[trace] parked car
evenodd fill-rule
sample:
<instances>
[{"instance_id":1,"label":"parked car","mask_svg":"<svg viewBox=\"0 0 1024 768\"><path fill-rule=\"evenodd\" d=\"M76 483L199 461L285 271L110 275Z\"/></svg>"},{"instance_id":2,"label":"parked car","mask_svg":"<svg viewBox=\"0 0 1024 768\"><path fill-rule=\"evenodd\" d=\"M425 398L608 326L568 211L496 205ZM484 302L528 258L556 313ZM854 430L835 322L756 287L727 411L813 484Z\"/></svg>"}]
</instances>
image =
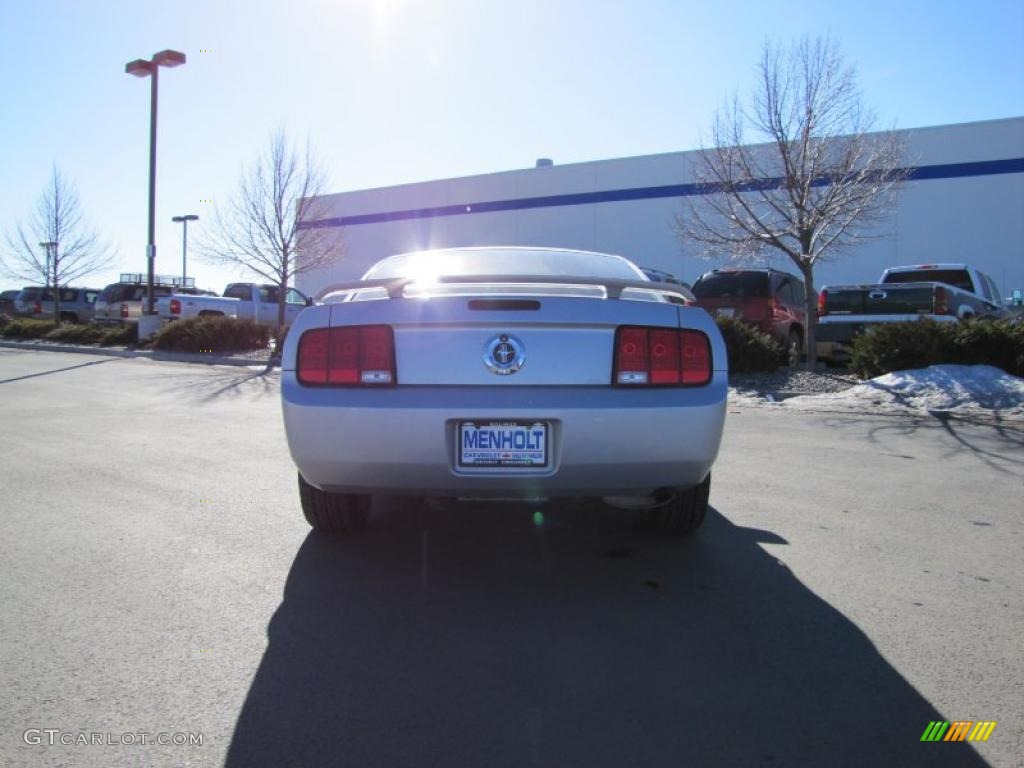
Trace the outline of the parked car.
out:
<instances>
[{"instance_id":1,"label":"parked car","mask_svg":"<svg viewBox=\"0 0 1024 768\"><path fill-rule=\"evenodd\" d=\"M663 271L645 267L639 267L647 278L653 282L658 282L681 286L691 293L687 298L668 296L669 300L678 303L685 304L693 302L691 286L674 275Z\"/></svg>"},{"instance_id":2,"label":"parked car","mask_svg":"<svg viewBox=\"0 0 1024 768\"><path fill-rule=\"evenodd\" d=\"M634 264L619 256L567 250L489 247L402 254L378 262L359 282L326 287L316 298L344 295L348 299L314 306L300 314L286 338L282 360L281 392L286 437L297 468L300 500L307 521L316 530L351 534L365 526L374 494L405 494L459 497L604 497L607 503L637 510L666 533L689 534L701 525L707 507L712 469L723 433L727 390L727 360L723 338L706 311L668 301L660 292L643 290L650 282Z\"/></svg>"},{"instance_id":3,"label":"parked car","mask_svg":"<svg viewBox=\"0 0 1024 768\"><path fill-rule=\"evenodd\" d=\"M135 324L143 313L147 295L147 283L143 280L127 280L108 285L99 294L96 304L95 318L97 322L113 324ZM182 286L168 281L154 282L154 295L156 299L173 295L196 295L217 296L214 292L203 290L190 286Z\"/></svg>"},{"instance_id":4,"label":"parked car","mask_svg":"<svg viewBox=\"0 0 1024 768\"><path fill-rule=\"evenodd\" d=\"M156 305L157 314L167 320L172 320L198 316L220 315L252 319L259 323L272 326L277 326L279 288L273 284L233 283L226 286L223 297L196 296L188 299L172 297L161 298ZM286 295L285 325L291 325L302 310L313 302L295 288L288 288Z\"/></svg>"},{"instance_id":5,"label":"parked car","mask_svg":"<svg viewBox=\"0 0 1024 768\"><path fill-rule=\"evenodd\" d=\"M20 291L21 290L8 290L0 293L0 314L8 315L13 317L15 314L15 300Z\"/></svg>"},{"instance_id":6,"label":"parked car","mask_svg":"<svg viewBox=\"0 0 1024 768\"><path fill-rule=\"evenodd\" d=\"M807 320L804 282L794 275L780 270L766 269L716 269L702 275L692 286L697 305L716 317L733 317L754 326L762 332L774 338L786 351L788 361L791 365L799 362L803 353L804 336Z\"/></svg>"},{"instance_id":7,"label":"parked car","mask_svg":"<svg viewBox=\"0 0 1024 768\"><path fill-rule=\"evenodd\" d=\"M663 271L645 267L639 268L649 280L656 282L660 282L672 284L681 285L692 291L692 286L674 275Z\"/></svg>"},{"instance_id":8,"label":"parked car","mask_svg":"<svg viewBox=\"0 0 1024 768\"><path fill-rule=\"evenodd\" d=\"M99 293L98 289L65 287L59 289L59 318L61 322L84 323L89 322L93 319L95 302ZM17 295L14 301L15 312L18 316L45 319L51 319L54 313L55 289L38 286L29 286L22 289Z\"/></svg>"},{"instance_id":9,"label":"parked car","mask_svg":"<svg viewBox=\"0 0 1024 768\"><path fill-rule=\"evenodd\" d=\"M967 319L983 317L999 318L1007 314L999 291L991 277L966 264L923 264L885 269L878 284L824 286L819 294L816 336L819 357L835 361L847 360L853 339L874 325L912 320L928 317L939 322L957 322Z\"/></svg>"}]
</instances>

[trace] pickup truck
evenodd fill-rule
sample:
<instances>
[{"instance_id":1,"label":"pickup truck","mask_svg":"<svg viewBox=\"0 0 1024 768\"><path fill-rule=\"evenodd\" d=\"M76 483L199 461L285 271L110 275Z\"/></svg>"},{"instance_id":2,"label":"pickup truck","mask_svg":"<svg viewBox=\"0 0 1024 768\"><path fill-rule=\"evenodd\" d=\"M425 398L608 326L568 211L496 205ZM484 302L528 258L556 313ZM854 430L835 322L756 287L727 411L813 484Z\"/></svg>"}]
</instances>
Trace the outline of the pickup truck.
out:
<instances>
[{"instance_id":1,"label":"pickup truck","mask_svg":"<svg viewBox=\"0 0 1024 768\"><path fill-rule=\"evenodd\" d=\"M102 324L136 324L143 313L146 302L147 286L143 275L135 273L122 273L120 282L108 285L99 293L94 306L94 322ZM157 275L154 284L154 295L157 300L176 294L218 296L214 292L198 289L191 285L182 285L171 282L171 278Z\"/></svg>"},{"instance_id":2,"label":"pickup truck","mask_svg":"<svg viewBox=\"0 0 1024 768\"><path fill-rule=\"evenodd\" d=\"M156 312L162 319L171 320L200 316L226 316L252 319L261 324L277 326L279 288L273 284L233 283L226 286L223 297L175 295L160 298L156 303ZM290 325L302 310L312 304L312 300L293 288L288 288L286 295L285 324Z\"/></svg>"},{"instance_id":3,"label":"pickup truck","mask_svg":"<svg viewBox=\"0 0 1024 768\"><path fill-rule=\"evenodd\" d=\"M995 283L989 276L972 267L962 264L925 264L890 268L884 271L879 284L826 286L821 289L818 302L818 321L816 336L819 358L838 360L848 358L852 339L873 325L914 320L925 317L941 322L957 322L971 318L1004 316L1006 311Z\"/></svg>"}]
</instances>

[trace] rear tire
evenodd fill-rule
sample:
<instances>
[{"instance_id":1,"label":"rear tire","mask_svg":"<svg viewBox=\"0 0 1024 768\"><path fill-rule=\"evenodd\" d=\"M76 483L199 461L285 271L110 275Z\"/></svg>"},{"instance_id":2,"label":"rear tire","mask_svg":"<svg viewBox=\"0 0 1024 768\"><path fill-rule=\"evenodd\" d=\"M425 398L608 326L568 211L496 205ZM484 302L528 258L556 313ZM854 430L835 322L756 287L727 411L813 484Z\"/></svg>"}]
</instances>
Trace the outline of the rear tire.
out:
<instances>
[{"instance_id":1,"label":"rear tire","mask_svg":"<svg viewBox=\"0 0 1024 768\"><path fill-rule=\"evenodd\" d=\"M651 528L659 533L670 536L688 536L698 529L704 521L708 505L711 480L710 472L702 483L690 489L679 490L667 503L646 511Z\"/></svg>"},{"instance_id":2,"label":"rear tire","mask_svg":"<svg viewBox=\"0 0 1024 768\"><path fill-rule=\"evenodd\" d=\"M66 312L61 312L59 318L61 323L66 323L77 324L78 320L76 315L74 313Z\"/></svg>"},{"instance_id":3,"label":"rear tire","mask_svg":"<svg viewBox=\"0 0 1024 768\"><path fill-rule=\"evenodd\" d=\"M311 485L299 473L298 480L301 503L304 515L311 527L319 532L340 535L350 535L358 533L365 529L369 516L372 499L371 495L359 494L345 494L325 492Z\"/></svg>"}]
</instances>

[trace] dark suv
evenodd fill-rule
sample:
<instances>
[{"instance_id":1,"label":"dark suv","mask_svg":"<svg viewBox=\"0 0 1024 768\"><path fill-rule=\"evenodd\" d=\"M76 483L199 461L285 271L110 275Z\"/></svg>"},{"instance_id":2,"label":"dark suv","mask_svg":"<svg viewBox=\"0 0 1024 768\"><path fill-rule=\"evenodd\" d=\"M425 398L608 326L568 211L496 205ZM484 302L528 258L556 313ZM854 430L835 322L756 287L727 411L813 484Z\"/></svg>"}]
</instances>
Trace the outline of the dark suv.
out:
<instances>
[{"instance_id":1,"label":"dark suv","mask_svg":"<svg viewBox=\"0 0 1024 768\"><path fill-rule=\"evenodd\" d=\"M11 316L15 316L15 300L20 291L18 290L8 290L0 293L0 314Z\"/></svg>"},{"instance_id":2,"label":"dark suv","mask_svg":"<svg viewBox=\"0 0 1024 768\"><path fill-rule=\"evenodd\" d=\"M799 363L803 350L804 330L806 326L805 289L803 281L789 273L772 269L716 269L701 276L692 287L697 304L714 317L733 317L754 326L784 346L790 364Z\"/></svg>"},{"instance_id":3,"label":"dark suv","mask_svg":"<svg viewBox=\"0 0 1024 768\"><path fill-rule=\"evenodd\" d=\"M84 323L92 320L98 290L89 288L65 288L60 288L60 313L59 318L61 322ZM50 319L54 311L55 289L36 286L29 286L20 291L14 301L15 312L18 316Z\"/></svg>"}]
</instances>

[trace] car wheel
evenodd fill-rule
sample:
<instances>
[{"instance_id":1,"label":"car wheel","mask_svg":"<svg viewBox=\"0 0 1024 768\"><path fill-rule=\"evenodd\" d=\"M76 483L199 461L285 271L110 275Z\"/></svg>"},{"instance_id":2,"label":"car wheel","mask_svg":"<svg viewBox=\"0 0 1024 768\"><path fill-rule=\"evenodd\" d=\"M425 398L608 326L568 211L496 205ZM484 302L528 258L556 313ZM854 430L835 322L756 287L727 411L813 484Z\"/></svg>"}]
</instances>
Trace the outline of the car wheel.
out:
<instances>
[{"instance_id":1,"label":"car wheel","mask_svg":"<svg viewBox=\"0 0 1024 768\"><path fill-rule=\"evenodd\" d=\"M798 365L802 359L803 341L801 334L797 330L793 329L789 332L786 349L787 357L787 364L791 366Z\"/></svg>"},{"instance_id":2,"label":"car wheel","mask_svg":"<svg viewBox=\"0 0 1024 768\"><path fill-rule=\"evenodd\" d=\"M711 479L710 472L702 483L695 487L684 490L678 490L666 503L648 510L646 514L651 528L660 533L672 536L688 536L699 528L704 520L708 504Z\"/></svg>"},{"instance_id":3,"label":"car wheel","mask_svg":"<svg viewBox=\"0 0 1024 768\"><path fill-rule=\"evenodd\" d=\"M331 493L320 490L311 485L299 474L298 480L301 504L305 518L312 528L320 532L342 535L349 535L357 533L365 529L369 516L372 499L371 495Z\"/></svg>"},{"instance_id":4,"label":"car wheel","mask_svg":"<svg viewBox=\"0 0 1024 768\"><path fill-rule=\"evenodd\" d=\"M224 316L223 312L215 311L203 310L198 313L198 317L222 317Z\"/></svg>"},{"instance_id":5,"label":"car wheel","mask_svg":"<svg viewBox=\"0 0 1024 768\"><path fill-rule=\"evenodd\" d=\"M65 323L77 323L77 317L74 313L66 312L60 312L60 322Z\"/></svg>"}]
</instances>

